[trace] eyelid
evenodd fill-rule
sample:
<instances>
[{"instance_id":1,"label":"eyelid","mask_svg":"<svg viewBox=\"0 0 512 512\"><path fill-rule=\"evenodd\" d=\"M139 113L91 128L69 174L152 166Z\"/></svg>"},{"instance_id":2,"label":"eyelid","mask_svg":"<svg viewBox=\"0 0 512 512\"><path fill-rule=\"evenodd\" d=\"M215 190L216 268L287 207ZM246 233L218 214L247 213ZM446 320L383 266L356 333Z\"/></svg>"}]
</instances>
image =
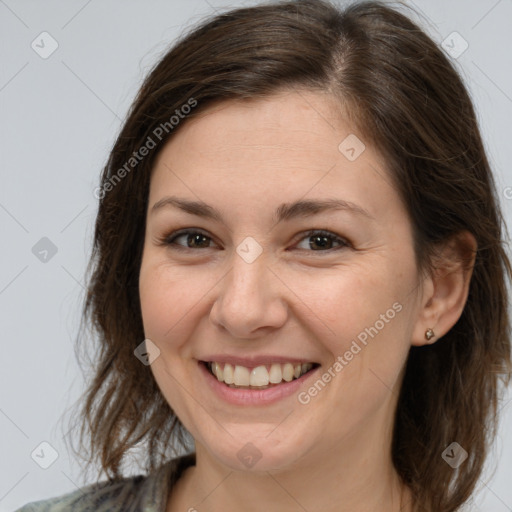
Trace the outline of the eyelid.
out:
<instances>
[{"instance_id":1,"label":"eyelid","mask_svg":"<svg viewBox=\"0 0 512 512\"><path fill-rule=\"evenodd\" d=\"M316 228L298 234L300 237L295 244L296 245L303 240L314 235L321 236L325 236L340 244L338 247L317 251L301 249L298 250L313 253L326 253L330 254L340 249L347 248L353 248L353 245L349 239L326 229ZM215 243L214 237L213 237L205 231L199 228L185 228L177 230L165 235L159 239L159 245L169 246L178 251L195 251L209 249L210 247L200 249L196 249L177 244L173 241L183 235L202 235L209 239Z\"/></svg>"},{"instance_id":2,"label":"eyelid","mask_svg":"<svg viewBox=\"0 0 512 512\"><path fill-rule=\"evenodd\" d=\"M302 241L304 239L316 235L330 237L336 242L340 243L341 247L330 249L323 251L307 251L305 252L319 253L326 252L331 253L339 249L344 247L348 247L353 248L352 244L347 238L325 229L312 229L305 232L299 233L300 237L297 243Z\"/></svg>"},{"instance_id":3,"label":"eyelid","mask_svg":"<svg viewBox=\"0 0 512 512\"><path fill-rule=\"evenodd\" d=\"M205 231L199 228L183 228L185 229L180 229L167 233L162 236L157 238L157 245L162 246L168 247L174 250L183 251L195 251L209 249L210 247L199 249L190 248L183 245L177 244L173 241L181 236L188 235L202 235L214 242L215 242L214 238L209 234Z\"/></svg>"}]
</instances>

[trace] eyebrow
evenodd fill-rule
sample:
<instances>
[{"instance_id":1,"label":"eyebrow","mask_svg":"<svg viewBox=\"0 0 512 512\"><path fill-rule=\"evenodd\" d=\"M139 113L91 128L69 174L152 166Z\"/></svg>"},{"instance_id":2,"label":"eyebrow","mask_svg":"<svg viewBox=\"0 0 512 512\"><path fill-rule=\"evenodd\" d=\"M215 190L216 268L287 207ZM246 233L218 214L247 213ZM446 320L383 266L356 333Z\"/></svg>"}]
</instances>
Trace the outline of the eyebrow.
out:
<instances>
[{"instance_id":1,"label":"eyebrow","mask_svg":"<svg viewBox=\"0 0 512 512\"><path fill-rule=\"evenodd\" d=\"M340 199L326 199L322 200L300 200L290 203L283 203L275 209L274 220L277 222L285 221L300 217L306 217L319 214L328 211L345 211L357 214L366 217L371 220L376 220L367 210L354 203ZM209 205L201 201L195 201L173 196L168 196L161 199L154 204L151 209L151 214L165 207L176 207L187 213L209 219L224 223L222 216L218 211Z\"/></svg>"}]
</instances>

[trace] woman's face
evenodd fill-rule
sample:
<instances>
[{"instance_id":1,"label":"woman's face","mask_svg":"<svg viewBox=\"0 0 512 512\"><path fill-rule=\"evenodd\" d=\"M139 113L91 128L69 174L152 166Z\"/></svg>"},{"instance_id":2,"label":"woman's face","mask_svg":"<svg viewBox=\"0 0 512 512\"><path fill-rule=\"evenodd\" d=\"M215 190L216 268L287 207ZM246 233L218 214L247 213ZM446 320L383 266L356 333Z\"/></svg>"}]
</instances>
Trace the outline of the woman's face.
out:
<instances>
[{"instance_id":1,"label":"woman's face","mask_svg":"<svg viewBox=\"0 0 512 512\"><path fill-rule=\"evenodd\" d=\"M331 98L311 91L282 93L254 102L226 102L204 110L198 118L186 122L158 155L151 179L144 250L140 273L140 295L145 335L160 352L150 367L163 395L196 441L196 450L231 468L251 470L285 469L304 462L321 463L350 450L383 448L389 440L402 369L417 331L420 302L411 228L408 216L377 152L348 124L337 116ZM211 374L203 362L215 362L228 382L235 380L240 387L230 386ZM180 208L177 203L200 202L201 207ZM294 371L307 371L311 362L314 368L296 379ZM340 201L338 208L325 207L329 201Z\"/></svg>"}]
</instances>

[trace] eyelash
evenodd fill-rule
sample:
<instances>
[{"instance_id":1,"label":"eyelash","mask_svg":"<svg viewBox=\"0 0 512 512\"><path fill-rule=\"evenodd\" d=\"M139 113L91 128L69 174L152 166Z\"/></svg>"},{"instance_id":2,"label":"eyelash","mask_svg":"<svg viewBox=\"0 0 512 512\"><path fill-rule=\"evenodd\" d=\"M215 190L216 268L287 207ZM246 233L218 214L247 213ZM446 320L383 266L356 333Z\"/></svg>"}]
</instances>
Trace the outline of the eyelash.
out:
<instances>
[{"instance_id":1,"label":"eyelash","mask_svg":"<svg viewBox=\"0 0 512 512\"><path fill-rule=\"evenodd\" d=\"M175 243L176 239L184 235L200 235L212 240L210 236L200 230L190 229L185 229L183 230L179 230L165 236L160 239L160 245L168 246L175 250L182 251L204 250L209 248L209 247L197 249L183 246ZM324 252L331 253L334 251L345 248L352 247L352 244L346 239L326 230L316 229L318 230L311 230L303 234L303 237L296 243L298 243L307 238L314 236L321 236L329 238L341 245L332 249L313 251L314 250L300 249L300 250L313 253Z\"/></svg>"}]
</instances>

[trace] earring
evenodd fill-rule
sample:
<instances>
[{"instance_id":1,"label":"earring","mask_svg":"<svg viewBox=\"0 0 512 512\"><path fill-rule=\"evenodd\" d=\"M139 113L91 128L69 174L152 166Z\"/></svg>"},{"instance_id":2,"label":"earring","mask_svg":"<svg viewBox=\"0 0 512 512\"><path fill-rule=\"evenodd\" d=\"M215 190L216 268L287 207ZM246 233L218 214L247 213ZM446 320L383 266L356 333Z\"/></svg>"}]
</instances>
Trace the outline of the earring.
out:
<instances>
[{"instance_id":1,"label":"earring","mask_svg":"<svg viewBox=\"0 0 512 512\"><path fill-rule=\"evenodd\" d=\"M435 335L434 331L430 328L428 328L425 332L425 337L428 341L429 340L435 336Z\"/></svg>"}]
</instances>

